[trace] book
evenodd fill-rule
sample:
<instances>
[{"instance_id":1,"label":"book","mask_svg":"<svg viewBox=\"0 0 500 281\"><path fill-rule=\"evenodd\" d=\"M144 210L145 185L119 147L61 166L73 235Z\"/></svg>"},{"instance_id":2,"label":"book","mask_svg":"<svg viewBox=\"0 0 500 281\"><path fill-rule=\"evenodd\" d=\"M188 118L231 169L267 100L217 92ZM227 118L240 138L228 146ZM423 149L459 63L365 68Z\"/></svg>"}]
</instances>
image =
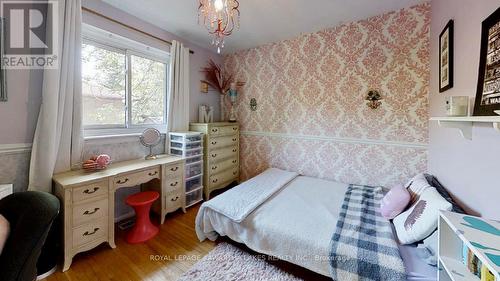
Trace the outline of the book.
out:
<instances>
[{"instance_id":1,"label":"book","mask_svg":"<svg viewBox=\"0 0 500 281\"><path fill-rule=\"evenodd\" d=\"M495 281L495 278L491 271L484 265L482 265L481 270L481 281Z\"/></svg>"}]
</instances>

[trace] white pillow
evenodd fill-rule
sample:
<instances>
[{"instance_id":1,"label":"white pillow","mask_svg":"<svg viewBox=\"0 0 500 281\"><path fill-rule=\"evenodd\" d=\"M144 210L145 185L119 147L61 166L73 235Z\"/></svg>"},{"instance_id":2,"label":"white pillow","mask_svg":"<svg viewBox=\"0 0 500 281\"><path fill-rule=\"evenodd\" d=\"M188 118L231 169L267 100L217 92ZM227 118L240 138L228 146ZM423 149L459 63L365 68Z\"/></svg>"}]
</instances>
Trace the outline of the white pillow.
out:
<instances>
[{"instance_id":1,"label":"white pillow","mask_svg":"<svg viewBox=\"0 0 500 281\"><path fill-rule=\"evenodd\" d=\"M409 209L395 217L393 221L398 238L401 244L410 244L424 239L430 235L437 228L439 215L439 210L452 210L452 205L440 195L435 188L430 187L425 189L416 203L412 205Z\"/></svg>"},{"instance_id":2,"label":"white pillow","mask_svg":"<svg viewBox=\"0 0 500 281\"><path fill-rule=\"evenodd\" d=\"M5 217L0 214L0 256L1 254L3 249L6 241L8 237L10 231L10 227L9 223Z\"/></svg>"},{"instance_id":3,"label":"white pillow","mask_svg":"<svg viewBox=\"0 0 500 281\"><path fill-rule=\"evenodd\" d=\"M420 196L427 188L431 187L431 186L428 182L423 173L417 175L408 182L405 186L410 194L411 195L410 200L410 205L412 205L418 200Z\"/></svg>"}]
</instances>

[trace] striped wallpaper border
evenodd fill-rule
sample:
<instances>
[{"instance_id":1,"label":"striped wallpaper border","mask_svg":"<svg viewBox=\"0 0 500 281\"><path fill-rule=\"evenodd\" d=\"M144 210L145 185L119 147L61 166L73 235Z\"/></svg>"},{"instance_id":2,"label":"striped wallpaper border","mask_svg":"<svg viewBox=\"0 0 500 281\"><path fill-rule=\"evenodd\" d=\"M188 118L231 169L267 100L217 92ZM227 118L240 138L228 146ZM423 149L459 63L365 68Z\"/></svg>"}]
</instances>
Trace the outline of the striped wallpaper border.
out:
<instances>
[{"instance_id":1,"label":"striped wallpaper border","mask_svg":"<svg viewBox=\"0 0 500 281\"><path fill-rule=\"evenodd\" d=\"M340 143L361 144L391 146L408 148L423 149L428 149L428 143L403 142L397 141L378 140L372 139L350 138L334 137L322 136L306 135L296 134L278 133L255 131L240 131L241 135L246 136L260 136L277 138L294 139L306 140L317 141L328 141Z\"/></svg>"}]
</instances>

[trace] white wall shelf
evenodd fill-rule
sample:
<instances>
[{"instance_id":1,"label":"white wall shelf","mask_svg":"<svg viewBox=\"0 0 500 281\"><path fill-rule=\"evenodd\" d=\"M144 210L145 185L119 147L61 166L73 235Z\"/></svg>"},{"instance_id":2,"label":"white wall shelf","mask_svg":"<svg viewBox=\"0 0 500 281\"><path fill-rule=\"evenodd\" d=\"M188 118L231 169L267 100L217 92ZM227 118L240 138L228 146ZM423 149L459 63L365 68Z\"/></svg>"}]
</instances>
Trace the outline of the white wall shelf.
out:
<instances>
[{"instance_id":1,"label":"white wall shelf","mask_svg":"<svg viewBox=\"0 0 500 281\"><path fill-rule=\"evenodd\" d=\"M438 121L439 126L449 128L454 128L459 129L463 137L467 139L472 140L472 129L474 123L492 123L494 129L500 133L500 116L471 116L467 117L433 117L429 119L432 121Z\"/></svg>"},{"instance_id":2,"label":"white wall shelf","mask_svg":"<svg viewBox=\"0 0 500 281\"><path fill-rule=\"evenodd\" d=\"M463 261L463 245L467 246L472 252L493 275L496 281L500 281L500 265L497 264L497 256L500 250L500 236L497 231L500 231L500 223L478 217L446 211L441 211L438 224L438 261L440 270L438 271L440 281L480 281L480 279L471 273Z\"/></svg>"}]
</instances>

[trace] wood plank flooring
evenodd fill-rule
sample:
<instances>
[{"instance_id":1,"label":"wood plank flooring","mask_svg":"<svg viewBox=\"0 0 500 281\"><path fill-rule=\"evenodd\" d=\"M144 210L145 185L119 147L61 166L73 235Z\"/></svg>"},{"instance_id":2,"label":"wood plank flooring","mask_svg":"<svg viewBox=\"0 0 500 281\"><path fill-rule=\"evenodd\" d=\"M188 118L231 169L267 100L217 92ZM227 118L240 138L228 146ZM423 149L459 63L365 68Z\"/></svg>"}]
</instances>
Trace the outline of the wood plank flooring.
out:
<instances>
[{"instance_id":1,"label":"wood plank flooring","mask_svg":"<svg viewBox=\"0 0 500 281\"><path fill-rule=\"evenodd\" d=\"M209 241L199 242L195 233L195 220L200 204L189 209L185 215L181 210L167 216L164 225L160 226L160 232L156 237L146 243L133 245L126 243L124 239L125 233L116 229L116 249L111 249L106 243L88 252L78 254L74 259L70 269L64 273L59 270L44 280L49 281L146 281L175 281L194 264L214 248L217 243ZM271 263L285 271L305 280L323 281L331 279L286 262L273 260ZM230 242L244 250L256 254L244 246L219 237L218 241Z\"/></svg>"},{"instance_id":2,"label":"wood plank flooring","mask_svg":"<svg viewBox=\"0 0 500 281\"><path fill-rule=\"evenodd\" d=\"M210 241L199 242L194 231L195 218L200 205L187 209L186 215L181 210L167 216L165 224L161 226L159 234L154 238L146 243L132 245L125 242L124 237L124 232L116 230L116 249L111 249L106 243L88 252L79 254L75 257L69 270L63 273L59 270L44 280L49 281L82 281L111 280L115 281L136 280L175 280L205 255L214 248L215 243Z\"/></svg>"}]
</instances>

